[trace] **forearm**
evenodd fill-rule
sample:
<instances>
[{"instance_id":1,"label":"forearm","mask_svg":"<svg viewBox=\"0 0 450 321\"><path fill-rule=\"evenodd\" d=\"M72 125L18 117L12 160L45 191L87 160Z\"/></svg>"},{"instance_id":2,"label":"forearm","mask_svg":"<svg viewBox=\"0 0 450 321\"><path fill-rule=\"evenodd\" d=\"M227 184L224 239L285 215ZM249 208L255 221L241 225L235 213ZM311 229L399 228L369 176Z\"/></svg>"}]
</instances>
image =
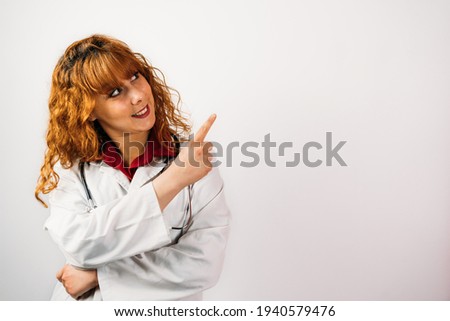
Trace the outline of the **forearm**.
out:
<instances>
[{"instance_id":1,"label":"forearm","mask_svg":"<svg viewBox=\"0 0 450 321\"><path fill-rule=\"evenodd\" d=\"M165 222L158 204L157 196L152 185L148 184L136 191L106 204L100 205L90 213L83 213L80 205L69 207L64 203L69 203L68 197L73 197L63 190L55 192L60 194L54 196L51 206L51 214L45 225L53 239L59 246L65 255L69 263L76 266L87 268L94 268L102 264L147 251L156 249L171 242Z\"/></svg>"},{"instance_id":2,"label":"forearm","mask_svg":"<svg viewBox=\"0 0 450 321\"><path fill-rule=\"evenodd\" d=\"M217 228L213 231L200 232L191 234L190 240L181 238L179 243L143 254L138 257L113 262L98 269L98 279L104 300L180 300L202 292L216 284L222 272L229 227ZM125 288L133 291L120 291ZM120 274L120 278L116 277Z\"/></svg>"},{"instance_id":3,"label":"forearm","mask_svg":"<svg viewBox=\"0 0 450 321\"><path fill-rule=\"evenodd\" d=\"M167 206L183 188L184 186L178 183L177 179L170 170L170 166L169 169L154 180L153 181L153 187L155 191L161 211L163 211Z\"/></svg>"},{"instance_id":4,"label":"forearm","mask_svg":"<svg viewBox=\"0 0 450 321\"><path fill-rule=\"evenodd\" d=\"M98 276L103 298L107 300L179 300L199 293L215 285L221 275L230 226L230 214L224 199L223 190L215 198L202 208L201 212L194 215L193 224L186 234L179 239L178 243L155 250L143 253L136 257L114 262L98 269ZM117 290L125 287L133 288L132 293ZM120 272L121 278L116 277Z\"/></svg>"}]
</instances>

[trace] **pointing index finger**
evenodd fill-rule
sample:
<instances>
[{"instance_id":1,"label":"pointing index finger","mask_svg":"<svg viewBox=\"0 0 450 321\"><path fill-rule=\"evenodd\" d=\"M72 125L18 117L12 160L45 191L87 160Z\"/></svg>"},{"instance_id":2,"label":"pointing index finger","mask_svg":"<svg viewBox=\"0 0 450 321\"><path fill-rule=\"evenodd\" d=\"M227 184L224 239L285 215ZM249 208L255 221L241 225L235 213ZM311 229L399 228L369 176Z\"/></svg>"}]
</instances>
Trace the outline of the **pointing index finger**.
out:
<instances>
[{"instance_id":1,"label":"pointing index finger","mask_svg":"<svg viewBox=\"0 0 450 321\"><path fill-rule=\"evenodd\" d=\"M197 142L203 143L205 138L209 131L217 116L215 115L217 114L212 114L200 128L194 137L194 141Z\"/></svg>"}]
</instances>

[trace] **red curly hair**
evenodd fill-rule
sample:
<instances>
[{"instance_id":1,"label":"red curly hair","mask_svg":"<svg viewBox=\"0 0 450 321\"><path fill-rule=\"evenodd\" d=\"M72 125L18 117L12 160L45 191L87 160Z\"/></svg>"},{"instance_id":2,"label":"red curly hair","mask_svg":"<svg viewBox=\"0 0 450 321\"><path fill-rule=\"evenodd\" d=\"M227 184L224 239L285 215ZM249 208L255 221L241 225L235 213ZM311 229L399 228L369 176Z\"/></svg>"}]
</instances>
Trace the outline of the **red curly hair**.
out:
<instances>
[{"instance_id":1,"label":"red curly hair","mask_svg":"<svg viewBox=\"0 0 450 321\"><path fill-rule=\"evenodd\" d=\"M155 113L156 119L154 128L157 141L169 148L173 148L173 144L167 143L173 141L174 136L186 138L191 128L179 107L180 100L178 92L167 85L163 74L156 68L150 65L143 55L134 52L122 41L103 35L94 35L71 44L58 62L53 72L51 90L49 100L49 109L50 115L46 139L47 143L47 149L35 192L35 198L47 207L46 203L40 198L40 194L46 194L56 188L59 181L59 176L54 170L54 166L58 161L65 168L71 168L76 160L86 162L102 160L101 146L107 137L98 122L93 122L88 119L95 106L95 97L100 94L104 94L108 88L121 87L120 79L124 79L137 71L146 78L151 87L155 102ZM176 104L172 101L172 96L176 96L178 100Z\"/></svg>"}]
</instances>

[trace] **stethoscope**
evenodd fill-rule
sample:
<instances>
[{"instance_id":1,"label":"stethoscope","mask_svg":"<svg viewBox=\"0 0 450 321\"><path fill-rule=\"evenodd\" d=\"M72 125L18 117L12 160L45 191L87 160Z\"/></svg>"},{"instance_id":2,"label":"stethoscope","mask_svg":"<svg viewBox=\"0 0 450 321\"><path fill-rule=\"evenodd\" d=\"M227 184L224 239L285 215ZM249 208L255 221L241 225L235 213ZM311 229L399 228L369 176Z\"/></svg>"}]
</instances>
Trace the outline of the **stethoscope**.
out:
<instances>
[{"instance_id":1,"label":"stethoscope","mask_svg":"<svg viewBox=\"0 0 450 321\"><path fill-rule=\"evenodd\" d=\"M183 225L180 227L172 227L173 230L178 230L181 232L176 238L175 242L177 242L180 237L185 234L188 229L189 229L193 222L192 209L192 192L193 184L189 184L187 188L188 194L188 203L184 215ZM82 183L87 199L89 206L89 213L97 207L97 206L93 198L87 183L85 176L85 162L79 161L79 169ZM165 163L166 163L165 167L153 179L161 174L168 168L171 163L172 159L166 159Z\"/></svg>"}]
</instances>

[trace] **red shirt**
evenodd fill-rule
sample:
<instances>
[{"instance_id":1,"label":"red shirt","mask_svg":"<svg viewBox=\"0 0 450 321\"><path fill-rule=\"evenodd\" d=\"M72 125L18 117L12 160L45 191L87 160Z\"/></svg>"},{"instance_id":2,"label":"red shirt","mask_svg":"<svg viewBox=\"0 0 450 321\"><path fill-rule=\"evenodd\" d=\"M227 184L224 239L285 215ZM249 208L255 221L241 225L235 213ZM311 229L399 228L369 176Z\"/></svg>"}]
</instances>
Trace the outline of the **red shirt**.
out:
<instances>
[{"instance_id":1,"label":"red shirt","mask_svg":"<svg viewBox=\"0 0 450 321\"><path fill-rule=\"evenodd\" d=\"M106 142L103 146L103 161L108 165L120 171L125 174L130 181L131 181L138 167L143 166L148 164L152 161L154 157L162 157L175 156L175 153L167 148L163 148L157 140L152 130L149 135L145 149L143 154L142 154L132 161L132 162L129 166L125 166L122 155L120 151L115 144L111 141Z\"/></svg>"}]
</instances>

